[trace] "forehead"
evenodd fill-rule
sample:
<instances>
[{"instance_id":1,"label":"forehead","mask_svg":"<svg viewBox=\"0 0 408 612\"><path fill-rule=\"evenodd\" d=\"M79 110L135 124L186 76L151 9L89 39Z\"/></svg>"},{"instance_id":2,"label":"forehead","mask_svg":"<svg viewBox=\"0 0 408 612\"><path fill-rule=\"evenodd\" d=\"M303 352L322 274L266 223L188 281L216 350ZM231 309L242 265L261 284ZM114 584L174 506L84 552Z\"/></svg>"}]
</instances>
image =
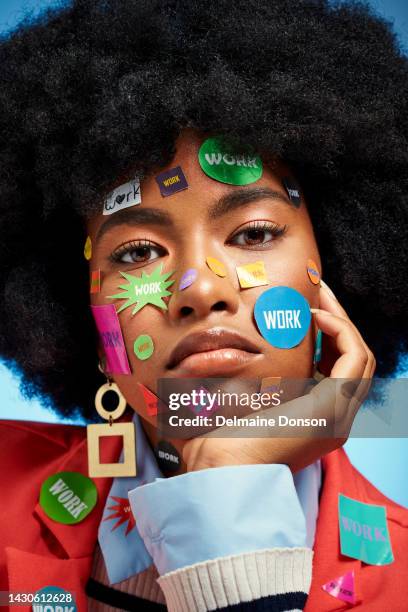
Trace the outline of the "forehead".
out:
<instances>
[{"instance_id":1,"label":"forehead","mask_svg":"<svg viewBox=\"0 0 408 612\"><path fill-rule=\"evenodd\" d=\"M282 182L282 177L290 175L290 171L281 160L275 159L271 162L263 164L263 170L262 177L254 183L244 186L236 186L220 182L211 178L204 173L200 166L198 159L199 149L206 137L191 130L184 130L175 143L175 154L171 162L165 167L160 169L153 175L145 178L141 184L141 203L136 206L121 210L110 215L102 215L103 200L100 205L101 212L88 221L88 226L93 233L99 234L107 228L121 221L125 221L127 217L138 215L142 224L150 218L148 214L144 215L143 210L157 210L156 219L160 224L160 217L165 224L166 220L176 223L197 220L204 222L215 218L220 211L219 203L224 199L236 194L236 200L245 191L248 195L247 200L256 199L259 193L268 193L288 206L292 206ZM166 179L171 174L171 169L180 168L186 179L188 187L180 191L176 191L167 197L163 197L156 179L164 173ZM112 186L112 191L124 184L128 180L121 177Z\"/></svg>"}]
</instances>

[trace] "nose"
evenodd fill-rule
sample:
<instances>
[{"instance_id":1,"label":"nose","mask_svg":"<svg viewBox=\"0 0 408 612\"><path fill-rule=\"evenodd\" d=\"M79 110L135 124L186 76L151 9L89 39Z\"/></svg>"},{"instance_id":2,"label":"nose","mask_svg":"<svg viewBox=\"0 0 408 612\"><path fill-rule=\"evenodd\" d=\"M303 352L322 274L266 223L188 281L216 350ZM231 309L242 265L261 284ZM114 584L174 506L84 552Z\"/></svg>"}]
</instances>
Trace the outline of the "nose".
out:
<instances>
[{"instance_id":1,"label":"nose","mask_svg":"<svg viewBox=\"0 0 408 612\"><path fill-rule=\"evenodd\" d=\"M203 262L202 266L196 268L198 273L195 282L184 290L178 290L179 279L168 304L168 315L171 322L194 322L208 317L217 312L222 315L227 315L236 313L239 306L239 293L237 287L234 286L234 279L229 269L226 277L219 277Z\"/></svg>"}]
</instances>

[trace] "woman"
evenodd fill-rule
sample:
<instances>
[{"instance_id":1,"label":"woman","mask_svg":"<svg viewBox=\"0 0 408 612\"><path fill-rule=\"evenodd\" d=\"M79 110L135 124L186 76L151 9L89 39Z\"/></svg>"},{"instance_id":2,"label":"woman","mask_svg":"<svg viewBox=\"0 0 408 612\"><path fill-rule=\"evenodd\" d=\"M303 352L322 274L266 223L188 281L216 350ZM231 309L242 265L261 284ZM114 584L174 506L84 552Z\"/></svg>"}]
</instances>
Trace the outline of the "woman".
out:
<instances>
[{"instance_id":1,"label":"woman","mask_svg":"<svg viewBox=\"0 0 408 612\"><path fill-rule=\"evenodd\" d=\"M151 405L160 380L223 378L237 381L275 377L309 379L314 375L313 356L317 328L324 333L320 371L327 377L316 389L335 379L370 380L377 364L378 375L391 374L406 344L407 130L407 65L387 26L361 6L329 7L326 2L225 3L132 2L79 0L18 29L1 47L2 109L2 313L1 354L22 370L27 391L40 395L63 416L80 412L88 421L96 420L93 397L106 381L128 407L119 424L135 424L137 476L127 447L121 475L102 476L104 463L116 464L122 441L108 437L104 457L96 457L98 430L88 436L88 458L83 428L2 421L3 485L11 500L2 535L2 590L33 592L52 584L74 593L80 610L87 608L203 610L329 610L357 602L367 610L402 609L407 595L401 579L407 559L407 512L383 496L351 466L340 448L347 436L309 438L239 437L163 436ZM277 347L256 316L261 295L277 287L290 288L312 308L313 322L296 342ZM391 542L394 562L345 555L342 527L350 519L336 510L340 499L351 498L355 504L386 507L387 522L373 550ZM98 503L80 522L69 525L53 520L39 495L46 479L67 470L88 476L98 488ZM266 284L243 287L236 268L263 262ZM217 175L208 159L232 166L258 169L244 180ZM313 282L307 272L309 258L334 291ZM330 401L317 406L330 422ZM342 410L348 418L355 413L347 398ZM348 575L349 584L341 590L335 580ZM215 137L218 149L203 153ZM79 514L69 498L72 517ZM27 577L27 564L37 569Z\"/></svg>"}]
</instances>

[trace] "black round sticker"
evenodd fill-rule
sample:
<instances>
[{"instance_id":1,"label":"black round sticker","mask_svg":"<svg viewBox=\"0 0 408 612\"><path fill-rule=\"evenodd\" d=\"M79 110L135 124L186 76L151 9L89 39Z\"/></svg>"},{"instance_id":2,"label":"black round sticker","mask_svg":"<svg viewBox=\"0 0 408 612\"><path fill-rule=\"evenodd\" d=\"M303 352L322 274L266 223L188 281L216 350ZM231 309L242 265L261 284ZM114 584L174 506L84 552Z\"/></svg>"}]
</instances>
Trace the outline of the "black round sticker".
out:
<instances>
[{"instance_id":1,"label":"black round sticker","mask_svg":"<svg viewBox=\"0 0 408 612\"><path fill-rule=\"evenodd\" d=\"M156 456L160 469L174 472L178 471L181 466L181 461L179 453L173 445L166 441L162 440L157 444L156 451Z\"/></svg>"}]
</instances>

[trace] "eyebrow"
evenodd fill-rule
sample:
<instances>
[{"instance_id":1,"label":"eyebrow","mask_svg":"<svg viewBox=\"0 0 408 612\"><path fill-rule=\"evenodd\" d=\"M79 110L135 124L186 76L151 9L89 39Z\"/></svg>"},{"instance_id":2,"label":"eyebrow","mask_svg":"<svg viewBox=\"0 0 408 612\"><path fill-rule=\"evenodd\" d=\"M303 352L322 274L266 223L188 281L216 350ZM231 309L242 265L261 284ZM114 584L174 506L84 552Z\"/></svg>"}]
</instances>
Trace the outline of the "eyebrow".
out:
<instances>
[{"instance_id":1,"label":"eyebrow","mask_svg":"<svg viewBox=\"0 0 408 612\"><path fill-rule=\"evenodd\" d=\"M209 219L215 219L221 217L236 209L261 199L268 199L283 203L293 208L294 206L291 201L280 192L266 187L255 187L255 188L235 190L221 197L209 210Z\"/></svg>"},{"instance_id":2,"label":"eyebrow","mask_svg":"<svg viewBox=\"0 0 408 612\"><path fill-rule=\"evenodd\" d=\"M216 219L223 216L236 209L261 199L268 199L283 203L289 206L294 206L289 199L284 196L281 192L265 187L259 187L255 188L235 190L223 196L209 208L208 215L210 219ZM109 219L102 224L98 231L96 238L97 243L109 230L122 225L128 225L136 227L142 225L150 225L162 227L170 227L174 226L172 218L167 212L154 208L130 208L113 214Z\"/></svg>"},{"instance_id":3,"label":"eyebrow","mask_svg":"<svg viewBox=\"0 0 408 612\"><path fill-rule=\"evenodd\" d=\"M96 237L96 241L99 241L102 237L104 235L113 228L122 225L138 226L140 225L167 226L173 226L173 222L171 217L167 212L152 208L133 208L129 209L123 210L113 214L99 229Z\"/></svg>"}]
</instances>

